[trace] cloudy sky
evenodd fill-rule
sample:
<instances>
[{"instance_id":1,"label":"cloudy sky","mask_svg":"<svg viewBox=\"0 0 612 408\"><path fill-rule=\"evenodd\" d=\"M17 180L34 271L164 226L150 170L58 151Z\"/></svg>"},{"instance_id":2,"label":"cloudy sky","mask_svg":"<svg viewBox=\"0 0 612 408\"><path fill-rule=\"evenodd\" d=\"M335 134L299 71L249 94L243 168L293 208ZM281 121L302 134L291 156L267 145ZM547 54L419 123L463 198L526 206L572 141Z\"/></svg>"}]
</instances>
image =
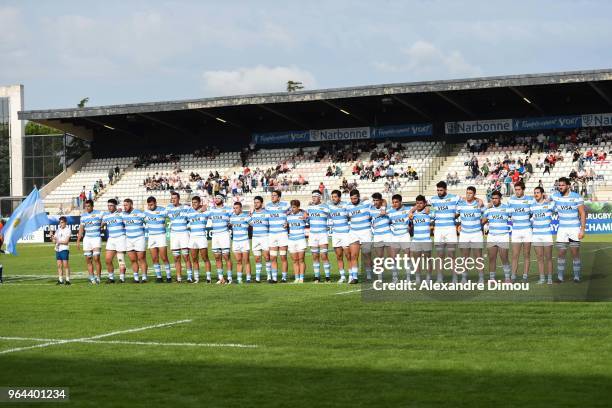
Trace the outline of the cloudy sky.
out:
<instances>
[{"instance_id":1,"label":"cloudy sky","mask_svg":"<svg viewBox=\"0 0 612 408\"><path fill-rule=\"evenodd\" d=\"M26 109L73 107L84 97L90 97L90 106L97 105L192 98L260 92L284 91L286 80L300 80L309 89L411 81L603 68L612 68L612 1L443 1L338 0L318 1L169 1L68 1L0 0L0 85L24 83L26 91Z\"/></svg>"}]
</instances>

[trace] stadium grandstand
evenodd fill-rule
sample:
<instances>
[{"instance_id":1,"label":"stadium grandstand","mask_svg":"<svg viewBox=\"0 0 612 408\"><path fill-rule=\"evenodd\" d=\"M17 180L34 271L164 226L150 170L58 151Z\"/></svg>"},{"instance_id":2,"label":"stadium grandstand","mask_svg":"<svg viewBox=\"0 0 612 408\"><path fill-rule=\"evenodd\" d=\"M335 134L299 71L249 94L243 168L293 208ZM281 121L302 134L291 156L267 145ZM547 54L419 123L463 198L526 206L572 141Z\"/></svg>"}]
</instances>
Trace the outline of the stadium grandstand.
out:
<instances>
[{"instance_id":1,"label":"stadium grandstand","mask_svg":"<svg viewBox=\"0 0 612 408\"><path fill-rule=\"evenodd\" d=\"M49 213L78 213L84 199L132 198L137 208L144 207L147 196L156 195L162 204L167 203L171 189L208 198L220 191L249 207L253 197L279 188L288 197L308 201L312 189L320 189L325 197L335 188L346 192L355 187L367 195L380 191L387 198L398 192L411 202L417 194L434 191L436 181L447 180L450 192L463 193L468 185L476 185L480 197L500 189L505 195L515 181L524 180L529 190L539 185L551 192L559 176L571 177L574 190L595 201L612 199L612 170L608 158L612 145L612 86L612 69L382 85L210 98L193 100L19 112L19 118L50 126L89 142L92 149L41 189Z\"/></svg>"}]
</instances>

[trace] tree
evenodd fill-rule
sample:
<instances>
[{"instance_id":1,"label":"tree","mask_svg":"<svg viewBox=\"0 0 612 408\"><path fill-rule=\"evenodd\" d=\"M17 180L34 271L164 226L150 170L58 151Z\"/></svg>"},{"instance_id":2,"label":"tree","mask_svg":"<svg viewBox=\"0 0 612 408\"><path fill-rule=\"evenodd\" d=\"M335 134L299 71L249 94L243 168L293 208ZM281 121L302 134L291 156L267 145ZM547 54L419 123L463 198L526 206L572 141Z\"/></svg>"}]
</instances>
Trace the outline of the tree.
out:
<instances>
[{"instance_id":1,"label":"tree","mask_svg":"<svg viewBox=\"0 0 612 408\"><path fill-rule=\"evenodd\" d=\"M84 108L86 104L89 100L89 97L87 97L83 98L78 104L77 107L80 108Z\"/></svg>"},{"instance_id":2,"label":"tree","mask_svg":"<svg viewBox=\"0 0 612 408\"><path fill-rule=\"evenodd\" d=\"M303 89L305 87L301 84L303 83L299 81L288 80L290 81L287 81L287 92L292 92Z\"/></svg>"},{"instance_id":3,"label":"tree","mask_svg":"<svg viewBox=\"0 0 612 408\"><path fill-rule=\"evenodd\" d=\"M44 125L29 121L25 124L25 135L43 135L58 134L62 134L65 132Z\"/></svg>"}]
</instances>

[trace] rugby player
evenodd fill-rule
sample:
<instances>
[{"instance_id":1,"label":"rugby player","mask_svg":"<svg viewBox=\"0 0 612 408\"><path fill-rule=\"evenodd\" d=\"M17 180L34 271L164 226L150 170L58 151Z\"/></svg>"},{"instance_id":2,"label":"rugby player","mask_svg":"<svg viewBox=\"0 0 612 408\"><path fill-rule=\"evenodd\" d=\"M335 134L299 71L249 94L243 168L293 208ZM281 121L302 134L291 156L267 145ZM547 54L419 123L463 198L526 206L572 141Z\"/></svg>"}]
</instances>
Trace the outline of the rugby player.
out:
<instances>
[{"instance_id":1,"label":"rugby player","mask_svg":"<svg viewBox=\"0 0 612 408\"><path fill-rule=\"evenodd\" d=\"M103 213L102 218L102 225L106 227L108 236L105 251L105 261L107 269L108 278L107 283L111 284L115 282L113 261L116 255L118 261L119 269L119 278L120 282L125 283L125 278L126 266L125 262L126 242L126 233L123 218L121 212L117 210L118 201L110 198L107 202L108 211Z\"/></svg>"},{"instance_id":2,"label":"rugby player","mask_svg":"<svg viewBox=\"0 0 612 408\"><path fill-rule=\"evenodd\" d=\"M133 202L130 198L126 198L123 202L124 211L122 212L123 222L125 226L126 236L126 251L131 262L134 283L147 283L147 269L148 269L146 256L145 229L145 216L144 212L133 207ZM139 278L139 268L141 274Z\"/></svg>"},{"instance_id":3,"label":"rugby player","mask_svg":"<svg viewBox=\"0 0 612 408\"><path fill-rule=\"evenodd\" d=\"M83 251L86 261L89 280L90 284L99 284L101 275L101 264L100 260L101 242L101 234L102 212L94 209L94 204L93 200L86 200L84 204L85 208L85 212L81 215L80 222L79 231L77 235L76 247L79 251L83 239Z\"/></svg>"},{"instance_id":4,"label":"rugby player","mask_svg":"<svg viewBox=\"0 0 612 408\"><path fill-rule=\"evenodd\" d=\"M317 190L312 190L312 200L310 204L307 208L309 219L310 227L308 243L311 250L314 274L314 279L315 283L320 282L320 265L322 261L325 275L325 281L330 283L331 279L330 263L328 257L328 248L329 244L328 231L328 223L330 212L329 206L321 202L321 193Z\"/></svg>"},{"instance_id":5,"label":"rugby player","mask_svg":"<svg viewBox=\"0 0 612 408\"><path fill-rule=\"evenodd\" d=\"M558 192L554 193L551 197L554 203L554 210L558 215L559 224L556 243L558 251L557 266L557 282L560 283L564 281L564 275L566 267L566 254L569 246L573 260L573 279L575 283L579 283L581 275L580 242L584 237L586 225L586 212L583 199L579 194L570 190L570 180L565 177L561 177L558 183Z\"/></svg>"}]
</instances>

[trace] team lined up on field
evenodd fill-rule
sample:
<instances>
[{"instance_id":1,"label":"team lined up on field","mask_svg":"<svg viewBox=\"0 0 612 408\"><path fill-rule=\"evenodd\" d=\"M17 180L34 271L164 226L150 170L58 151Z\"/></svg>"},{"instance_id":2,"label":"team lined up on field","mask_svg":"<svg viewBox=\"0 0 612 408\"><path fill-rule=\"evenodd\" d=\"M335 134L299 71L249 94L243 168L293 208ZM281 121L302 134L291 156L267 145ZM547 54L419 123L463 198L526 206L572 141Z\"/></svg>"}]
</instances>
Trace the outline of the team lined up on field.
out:
<instances>
[{"instance_id":1,"label":"team lined up on field","mask_svg":"<svg viewBox=\"0 0 612 408\"><path fill-rule=\"evenodd\" d=\"M328 251L330 237L337 261L340 277L339 282L357 283L359 278L359 260L361 256L367 279L372 279L372 257L390 256L405 253L415 257L431 254L434 242L438 256L455 257L457 242L463 256L481 256L487 233L486 245L489 261L489 279L495 279L497 256L501 259L505 281L516 280L521 249L526 260L530 259L532 243L537 256L541 283L552 283L552 256L553 234L551 227L553 211L559 216L557 281L563 281L567 247L572 251L574 280L580 280L579 244L584 235L586 218L582 197L570 191L570 180L560 179L558 192L547 198L542 188L536 188L533 196L526 196L523 183L516 183L515 193L506 205L501 202L501 194L494 193L491 202L486 205L477 197L475 188L469 187L464 198L446 192L446 182L438 182L436 195L427 200L419 195L413 208L403 206L401 195L393 195L390 207L378 192L369 200L362 200L357 189L350 192L350 201L343 203L340 191L333 191L329 203L323 203L319 191L313 191L311 203L303 210L298 200L281 201L281 191L274 191L268 204L262 197L255 197L252 210L246 213L239 202L227 207L222 195L215 196L213 205L207 208L198 197L193 197L190 205L180 204L180 194L172 191L170 204L165 207L158 206L154 197L149 197L146 210L133 209L132 199L123 200L123 211L119 211L115 200L108 200L108 212L93 210L93 201L86 202L77 240L78 248L82 239L91 283L100 283L101 226L105 223L108 233L105 255L109 283L115 282L113 259L117 256L120 270L119 280L124 283L126 267L124 253L128 254L135 282L147 282L146 247L150 251L157 282L172 282L172 274L167 250L166 225L168 221L171 248L176 272L176 281L181 282L184 261L188 282L199 283L202 260L207 283L212 281L210 261L208 255L207 225L212 227L212 251L216 265L218 284L232 283L234 267L230 251L235 255L237 282L261 282L264 269L268 283L288 282L288 252L293 262L294 282L304 283L305 273L304 253L309 246L312 255L314 282L331 281ZM406 273L405 279L432 279L433 270L402 271L393 270L393 279L398 279L401 271ZM468 280L468 274L451 273L453 282ZM249 258L251 252L255 259L255 273L253 277ZM528 278L529 262L524 262L523 280ZM483 268L477 270L479 282L484 280ZM444 281L443 270L438 270L436 280ZM308 243L306 239L306 225L310 226ZM510 243L513 247L511 263L509 257ZM253 230L249 244L249 228Z\"/></svg>"}]
</instances>

